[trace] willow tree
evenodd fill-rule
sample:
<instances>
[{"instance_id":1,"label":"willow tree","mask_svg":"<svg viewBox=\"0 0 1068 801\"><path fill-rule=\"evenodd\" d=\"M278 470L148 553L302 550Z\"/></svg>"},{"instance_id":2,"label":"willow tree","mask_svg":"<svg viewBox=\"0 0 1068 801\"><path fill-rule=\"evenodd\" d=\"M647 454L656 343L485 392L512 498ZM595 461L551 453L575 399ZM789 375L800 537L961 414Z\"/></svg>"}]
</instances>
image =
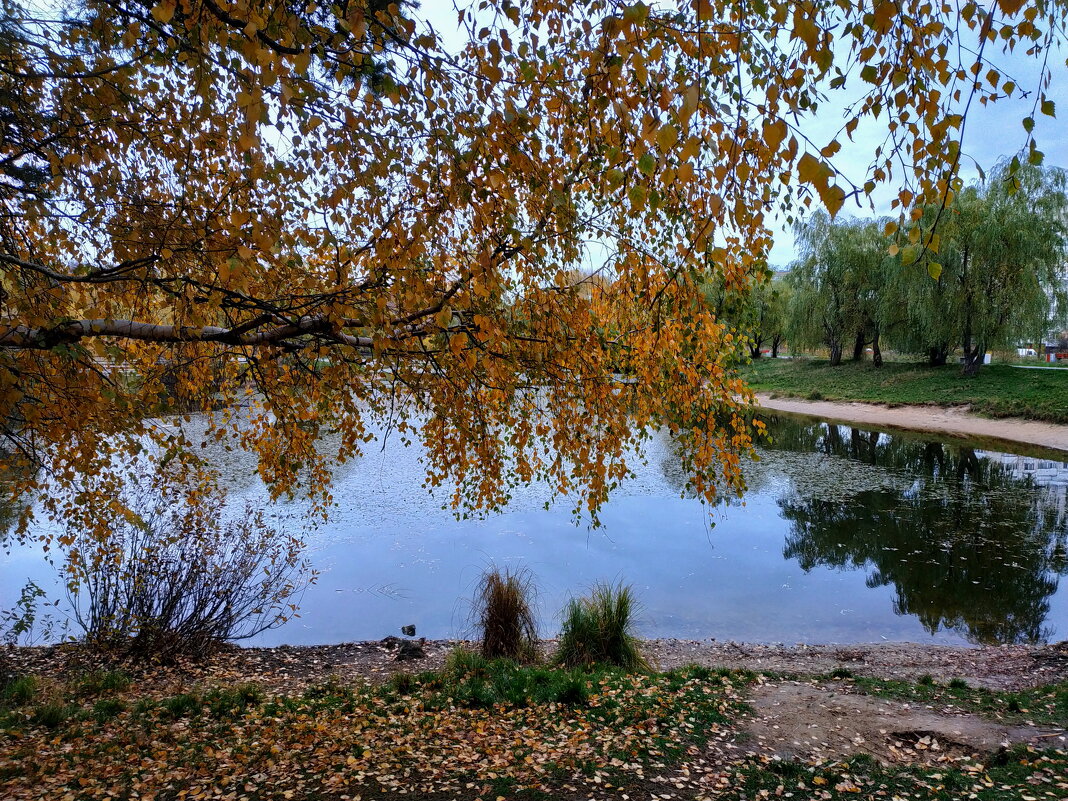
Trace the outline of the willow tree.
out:
<instances>
[{"instance_id":1,"label":"willow tree","mask_svg":"<svg viewBox=\"0 0 1068 801\"><path fill-rule=\"evenodd\" d=\"M787 337L799 347L822 346L828 348L831 365L839 365L846 347L852 347L854 360L862 358L866 344L873 344L873 361L878 367L882 363L880 345L886 301L886 278L891 258L878 221L851 219L833 221L824 213L817 213L795 226L795 237L800 254L788 277L792 292L787 324Z\"/></svg>"},{"instance_id":2,"label":"willow tree","mask_svg":"<svg viewBox=\"0 0 1068 801\"><path fill-rule=\"evenodd\" d=\"M0 204L0 417L9 452L51 469L19 483L74 482L80 472L105 477L122 455L156 439L162 459L209 472L184 436L153 425L151 415L167 410L213 409L213 432L257 453L262 476L277 493L292 489L301 474L326 502L330 460L357 456L378 420L419 435L427 448L429 484L452 486L454 503L479 511L504 504L511 484L538 478L593 511L627 469L626 457L652 427L695 423L686 440L698 492L739 487L737 464L751 442L743 414L750 395L733 371L734 336L700 303L700 278L713 270L731 286L744 286L770 246L769 214L822 204L832 212L893 180L903 211L954 191L966 102L1016 94L987 63L1000 50L1044 52L1060 34L1061 4L899 4L892 2L695 0L669 12L611 0L487 0L457 16L466 42L452 49L404 3L360 0L266 4L257 0L3 0L0 45L2 114ZM894 133L857 183L849 182L833 162L841 142L809 139L803 126L838 88L850 92L843 136L875 116ZM566 276L591 267L590 241L610 254L597 267L609 280L590 298L575 290ZM327 426L340 432L338 452L321 454L314 443ZM611 369L623 359L633 380L617 382ZM229 411L250 397L246 420Z\"/></svg>"},{"instance_id":3,"label":"willow tree","mask_svg":"<svg viewBox=\"0 0 1068 801\"><path fill-rule=\"evenodd\" d=\"M748 347L750 358L762 358L763 348L768 347L772 358L777 358L779 349L786 337L787 314L791 298L791 286L781 278L775 276L753 287L748 294L747 312L744 329L748 336Z\"/></svg>"},{"instance_id":4,"label":"willow tree","mask_svg":"<svg viewBox=\"0 0 1068 801\"><path fill-rule=\"evenodd\" d=\"M912 323L910 339L944 363L948 348L959 344L963 351L964 375L974 375L982 364L987 348L1014 345L1019 341L1040 340L1047 336L1058 299L1063 300L1068 274L1068 201L1066 177L1062 171L1021 164L1018 159L1000 164L986 180L962 190L948 205L927 209L922 221L939 235L937 253L929 251L923 261L929 270L915 270L907 274L906 303Z\"/></svg>"}]
</instances>

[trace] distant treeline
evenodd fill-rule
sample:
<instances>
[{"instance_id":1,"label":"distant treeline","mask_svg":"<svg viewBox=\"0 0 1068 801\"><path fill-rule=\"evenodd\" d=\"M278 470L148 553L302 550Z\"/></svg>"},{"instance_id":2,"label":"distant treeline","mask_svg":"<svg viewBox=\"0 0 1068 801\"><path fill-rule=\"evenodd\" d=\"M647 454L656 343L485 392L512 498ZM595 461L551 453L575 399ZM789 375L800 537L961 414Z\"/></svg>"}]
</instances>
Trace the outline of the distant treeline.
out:
<instances>
[{"instance_id":1,"label":"distant treeline","mask_svg":"<svg viewBox=\"0 0 1068 801\"><path fill-rule=\"evenodd\" d=\"M748 333L750 355L757 359L765 350L775 357L785 341L793 352L826 348L834 365L850 354L860 360L870 346L874 364L881 364L883 346L905 353L921 354L933 365L941 365L960 347L966 375L976 373L988 349L1041 340L1064 326L1068 284L1068 203L1065 171L1024 164L1015 159L1002 163L980 183L962 188L944 204L915 210L910 224L902 228L885 219L831 218L819 211L794 226L799 256L787 274L762 283L747 295L729 293L710 285L707 297L721 315Z\"/></svg>"}]
</instances>

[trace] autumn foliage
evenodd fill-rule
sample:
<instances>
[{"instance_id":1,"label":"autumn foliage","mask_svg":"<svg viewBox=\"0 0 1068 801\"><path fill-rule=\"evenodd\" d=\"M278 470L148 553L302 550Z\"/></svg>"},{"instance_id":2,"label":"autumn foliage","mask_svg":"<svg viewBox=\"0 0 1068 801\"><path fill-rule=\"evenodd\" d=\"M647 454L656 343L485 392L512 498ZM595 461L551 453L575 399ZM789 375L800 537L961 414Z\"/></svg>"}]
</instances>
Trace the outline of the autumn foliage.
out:
<instances>
[{"instance_id":1,"label":"autumn foliage","mask_svg":"<svg viewBox=\"0 0 1068 801\"><path fill-rule=\"evenodd\" d=\"M39 4L6 0L0 23L0 418L15 490L111 471L118 455L148 448L192 472L210 471L182 431L155 425L155 414L213 409L210 434L257 453L262 476L277 493L292 489L301 475L320 502L329 500L329 462L356 457L380 422L426 443L429 485L448 487L454 504L479 511L503 505L513 484L543 479L582 513L596 510L627 472L633 450L652 427L692 428L685 441L695 489L704 496L740 487L739 460L750 446L749 393L735 372L745 339L712 314L699 289L709 274L740 290L763 275L773 211L793 215L818 204L834 212L892 181L903 216L954 193L966 105L1022 92L990 60L1011 48L1040 57L1060 33L1059 3L925 4L851 0L692 1L671 11L610 0L490 0L458 15L463 44L452 48L403 2L263 3L253 0L70 0L49 16ZM873 117L890 132L860 180L849 180L834 161L845 139ZM840 87L852 97L836 139L813 142L804 125ZM341 432L336 452L317 452L314 442L326 428ZM1035 113L1054 113L1052 103L1039 96Z\"/></svg>"}]
</instances>

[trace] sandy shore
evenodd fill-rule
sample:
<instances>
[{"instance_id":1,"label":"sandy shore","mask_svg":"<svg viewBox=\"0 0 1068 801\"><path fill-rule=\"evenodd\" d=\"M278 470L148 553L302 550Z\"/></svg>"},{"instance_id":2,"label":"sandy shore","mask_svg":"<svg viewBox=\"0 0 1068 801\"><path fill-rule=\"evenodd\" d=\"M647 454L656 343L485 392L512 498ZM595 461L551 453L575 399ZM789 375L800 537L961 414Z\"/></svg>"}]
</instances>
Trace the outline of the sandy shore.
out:
<instances>
[{"instance_id":1,"label":"sandy shore","mask_svg":"<svg viewBox=\"0 0 1068 801\"><path fill-rule=\"evenodd\" d=\"M760 392L757 396L759 404L766 409L789 414L810 415L837 422L871 426L883 429L892 429L930 433L951 437L977 438L995 449L998 443L1024 445L1046 453L1034 454L1056 456L1059 451L1068 459L1068 426L1014 418L996 419L986 418L970 413L967 407L905 406L892 407L878 404L851 402L814 401L784 397L774 397Z\"/></svg>"}]
</instances>

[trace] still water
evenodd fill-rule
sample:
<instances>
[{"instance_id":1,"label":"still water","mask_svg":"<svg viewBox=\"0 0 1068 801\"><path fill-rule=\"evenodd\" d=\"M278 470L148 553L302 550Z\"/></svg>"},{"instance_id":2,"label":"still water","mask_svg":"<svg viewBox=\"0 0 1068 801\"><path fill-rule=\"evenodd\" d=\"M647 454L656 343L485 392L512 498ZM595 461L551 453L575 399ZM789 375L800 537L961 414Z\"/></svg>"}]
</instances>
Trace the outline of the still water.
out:
<instances>
[{"instance_id":1,"label":"still water","mask_svg":"<svg viewBox=\"0 0 1068 801\"><path fill-rule=\"evenodd\" d=\"M491 565L529 568L536 577L542 636L554 636L566 599L600 580L630 582L642 603L639 630L643 636L795 643L906 641L962 644L1053 641L1068 638L1068 591L1060 581L1068 572L1068 463L980 450L977 446L870 431L811 420L781 418L768 420L773 441L759 448L760 461L748 466L746 497L710 508L687 496L674 444L666 437L652 439L645 462L603 509L601 529L575 525L566 503L545 509L545 488L534 485L516 494L508 512L481 520L458 520L422 489L418 449L393 442L344 467L336 477L337 510L309 538L310 556L320 576L303 596L300 617L251 641L260 645L328 643L379 638L415 623L419 634L434 638L469 635L469 602L481 571ZM49 577L36 552L16 551L0 558L0 605L9 604L28 575L42 583ZM230 489L235 502L263 495L247 464L235 463L228 472L241 476Z\"/></svg>"}]
</instances>

